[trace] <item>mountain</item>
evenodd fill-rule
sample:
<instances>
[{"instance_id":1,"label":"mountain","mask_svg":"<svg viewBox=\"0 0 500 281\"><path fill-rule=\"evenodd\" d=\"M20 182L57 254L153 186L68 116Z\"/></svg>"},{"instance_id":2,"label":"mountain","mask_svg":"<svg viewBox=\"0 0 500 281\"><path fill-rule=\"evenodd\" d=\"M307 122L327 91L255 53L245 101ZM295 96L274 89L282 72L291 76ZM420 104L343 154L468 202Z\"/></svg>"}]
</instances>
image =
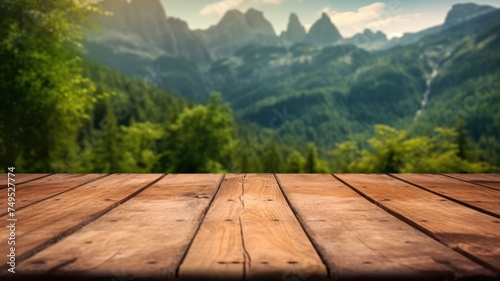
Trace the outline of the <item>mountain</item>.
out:
<instances>
[{"instance_id":1,"label":"mountain","mask_svg":"<svg viewBox=\"0 0 500 281\"><path fill-rule=\"evenodd\" d=\"M131 0L130 3L126 0L105 0L100 3L102 9L113 14L112 16L97 16L95 20L101 28L98 30L88 30L85 35L85 41L91 44L96 44L102 46L109 46L113 51L110 55L127 53L136 55L145 58L156 58L162 55L168 55L177 56L193 60L207 63L213 60L210 50L207 47L188 27L187 23L179 19L167 18L164 10L159 0Z\"/></svg>"},{"instance_id":2,"label":"mountain","mask_svg":"<svg viewBox=\"0 0 500 281\"><path fill-rule=\"evenodd\" d=\"M467 3L463 4L457 4L453 5L451 11L447 15L445 21L445 25L455 24L466 19L470 18L495 10L495 8L491 6L485 5L479 5L472 3Z\"/></svg>"},{"instance_id":3,"label":"mountain","mask_svg":"<svg viewBox=\"0 0 500 281\"><path fill-rule=\"evenodd\" d=\"M300 22L298 16L294 13L292 13L289 18L288 27L287 25L287 30L283 32L280 36L281 40L287 44L292 45L296 43L302 43L306 40L307 34L305 29Z\"/></svg>"},{"instance_id":4,"label":"mountain","mask_svg":"<svg viewBox=\"0 0 500 281\"><path fill-rule=\"evenodd\" d=\"M332 22L326 13L322 13L321 18L313 24L307 35L308 44L309 43L317 45L330 45L342 39L342 37L338 30Z\"/></svg>"},{"instance_id":5,"label":"mountain","mask_svg":"<svg viewBox=\"0 0 500 281\"><path fill-rule=\"evenodd\" d=\"M385 44L379 49L389 49L396 46L406 45L415 43L427 36L439 33L464 21L470 20L474 18L493 11L498 10L490 6L483 6L472 3L468 3L466 4L459 4L453 5L451 10L447 14L446 19L444 24L426 29L419 32L413 33L406 33L400 38L396 38L387 42L387 44Z\"/></svg>"},{"instance_id":6,"label":"mountain","mask_svg":"<svg viewBox=\"0 0 500 281\"><path fill-rule=\"evenodd\" d=\"M454 127L461 117L465 120L472 142L484 149L490 149L488 145L498 140L500 115L494 109L500 107L500 94L496 82L500 76L500 37L497 30L500 26L500 11L496 10L463 21L433 34L423 37L417 42L388 50L368 52L362 48L345 44L323 47L300 44L289 47L245 47L227 58L213 63L207 76L210 80L215 81L214 86L231 105L238 119L277 131L284 142L297 145L312 141L325 149L332 149L335 143L348 140L364 140L370 135L374 124L385 124L423 134L432 134L435 127Z\"/></svg>"},{"instance_id":7,"label":"mountain","mask_svg":"<svg viewBox=\"0 0 500 281\"><path fill-rule=\"evenodd\" d=\"M368 50L372 50L377 49L386 44L388 40L386 34L380 31L374 32L369 29L365 29L362 33L356 34L352 37L344 40L345 43L349 44L353 44L359 47L364 48Z\"/></svg>"},{"instance_id":8,"label":"mountain","mask_svg":"<svg viewBox=\"0 0 500 281\"><path fill-rule=\"evenodd\" d=\"M276 35L271 23L265 18L262 12L254 9L250 9L244 14L237 10L229 10L216 25L210 27L206 30L201 30L197 31L197 35L202 38L212 51L215 57L219 58L226 57L241 48L247 45L253 44L265 46L277 46L281 44L278 37Z\"/></svg>"}]
</instances>

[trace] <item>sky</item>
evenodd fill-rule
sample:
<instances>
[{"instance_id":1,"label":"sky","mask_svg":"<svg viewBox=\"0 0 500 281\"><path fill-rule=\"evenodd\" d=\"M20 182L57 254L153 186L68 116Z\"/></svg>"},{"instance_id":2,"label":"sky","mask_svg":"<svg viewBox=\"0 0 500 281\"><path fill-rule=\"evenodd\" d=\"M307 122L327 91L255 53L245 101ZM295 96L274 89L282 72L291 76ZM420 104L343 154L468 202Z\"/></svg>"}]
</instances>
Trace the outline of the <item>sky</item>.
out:
<instances>
[{"instance_id":1,"label":"sky","mask_svg":"<svg viewBox=\"0 0 500 281\"><path fill-rule=\"evenodd\" d=\"M161 0L167 16L179 18L188 22L190 29L204 29L216 24L227 10L237 9L245 13L250 7L264 12L264 16L272 23L278 36L287 26L289 15L293 12L297 14L302 24L308 30L313 23L318 20L323 12L327 13L344 37L349 37L368 28L374 31L383 31L390 38L402 36L406 32L414 32L443 23L447 13L451 8L453 4L471 2L490 5L500 9L500 0L476 0L470 1L438 0L389 0L385 1L351 0L344 1L326 0L181 0Z\"/></svg>"}]
</instances>

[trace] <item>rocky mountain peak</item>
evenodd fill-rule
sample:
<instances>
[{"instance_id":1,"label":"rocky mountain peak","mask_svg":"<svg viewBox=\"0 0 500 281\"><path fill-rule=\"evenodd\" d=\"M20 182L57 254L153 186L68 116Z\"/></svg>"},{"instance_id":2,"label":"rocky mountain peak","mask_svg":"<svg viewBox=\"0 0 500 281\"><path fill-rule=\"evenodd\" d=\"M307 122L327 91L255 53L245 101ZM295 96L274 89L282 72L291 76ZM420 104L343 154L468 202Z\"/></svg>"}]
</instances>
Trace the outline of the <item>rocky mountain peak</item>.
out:
<instances>
[{"instance_id":1,"label":"rocky mountain peak","mask_svg":"<svg viewBox=\"0 0 500 281\"><path fill-rule=\"evenodd\" d=\"M469 18L488 12L495 10L495 8L491 6L485 5L479 5L472 3L463 3L461 4L457 4L453 5L451 10L448 13L445 21L445 25L453 24L465 19Z\"/></svg>"},{"instance_id":2,"label":"rocky mountain peak","mask_svg":"<svg viewBox=\"0 0 500 281\"><path fill-rule=\"evenodd\" d=\"M160 1L161 0L131 0L130 4L130 10L133 12L138 12L144 14L160 16L166 18L166 15L163 7Z\"/></svg>"},{"instance_id":3,"label":"rocky mountain peak","mask_svg":"<svg viewBox=\"0 0 500 281\"><path fill-rule=\"evenodd\" d=\"M329 16L325 13L322 13L321 18L315 22L309 31L308 35L308 39L311 43L321 45L328 45L334 43L342 38L341 34L336 27L331 21Z\"/></svg>"},{"instance_id":4,"label":"rocky mountain peak","mask_svg":"<svg viewBox=\"0 0 500 281\"><path fill-rule=\"evenodd\" d=\"M287 43L292 44L304 41L307 35L305 29L300 22L299 18L298 17L295 13L291 13L293 14L290 14L287 30L285 31L281 34L281 39Z\"/></svg>"}]
</instances>

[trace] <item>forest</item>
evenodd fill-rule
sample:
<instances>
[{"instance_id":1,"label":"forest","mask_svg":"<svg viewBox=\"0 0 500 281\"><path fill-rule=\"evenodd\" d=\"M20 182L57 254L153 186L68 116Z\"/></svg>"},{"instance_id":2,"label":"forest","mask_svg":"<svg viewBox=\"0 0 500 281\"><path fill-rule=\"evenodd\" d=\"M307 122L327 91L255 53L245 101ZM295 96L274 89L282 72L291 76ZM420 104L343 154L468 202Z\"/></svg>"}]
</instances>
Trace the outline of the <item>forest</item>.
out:
<instances>
[{"instance_id":1,"label":"forest","mask_svg":"<svg viewBox=\"0 0 500 281\"><path fill-rule=\"evenodd\" d=\"M412 101L421 90L421 81L399 78L423 71L426 66L418 63L401 71L401 66L419 54L420 49L399 49L386 54L373 54L354 48L353 69L338 70L342 57L337 56L335 47L308 51L298 45L296 52L313 52L320 58L313 63L297 64L287 79L279 83L271 81L259 89L262 99L245 98L243 86L233 85L227 81L219 81L222 86L205 101L186 99L180 92L163 88L159 77L133 78L85 57L82 51L83 29L93 25L88 15L105 12L84 0L43 2L31 0L0 1L0 92L3 100L0 106L0 156L4 168L15 167L17 172L72 173L182 173L193 172L356 173L446 173L500 172L499 114L496 110L500 93L493 81L499 77L497 68L471 76L471 67L459 69L453 62L442 70L447 79L437 80L434 86L441 92L433 106L412 123L397 111L417 111ZM472 50L473 40L487 40L491 53L495 52L499 39L488 38L487 30L466 42L456 41L462 51L455 54L454 61L473 60L478 63L486 58L483 51ZM476 100L465 101L466 105L474 104L474 114L463 114L469 107L450 107L448 101L454 99L458 105L485 82L490 79L487 99L476 94ZM210 68L210 75L214 77L221 71L231 72L218 78L243 74L243 70L222 61ZM327 70L332 79L315 79L302 73ZM240 93L237 100L227 95L227 86ZM358 77L353 75L354 67L365 68L366 74ZM234 55L249 56L255 49L245 49ZM279 91L288 95L267 95L273 91ZM442 121L444 111L453 117ZM310 111L303 108L308 102L313 106ZM390 98L395 104L378 102ZM331 84L338 80L344 80L346 84ZM324 125L316 126L327 115ZM451 76L456 83L448 86ZM309 88L299 88L307 83ZM244 67L260 67L250 64ZM441 40L437 37L428 40Z\"/></svg>"}]
</instances>

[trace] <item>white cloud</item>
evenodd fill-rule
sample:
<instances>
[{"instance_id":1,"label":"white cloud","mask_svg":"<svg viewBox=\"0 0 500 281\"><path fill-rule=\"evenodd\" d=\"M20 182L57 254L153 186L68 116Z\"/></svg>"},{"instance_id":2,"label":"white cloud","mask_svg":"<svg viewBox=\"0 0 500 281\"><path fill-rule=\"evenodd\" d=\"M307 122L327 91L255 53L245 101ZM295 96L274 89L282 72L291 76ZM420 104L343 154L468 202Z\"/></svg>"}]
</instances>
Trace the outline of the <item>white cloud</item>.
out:
<instances>
[{"instance_id":1,"label":"white cloud","mask_svg":"<svg viewBox=\"0 0 500 281\"><path fill-rule=\"evenodd\" d=\"M268 4L275 5L283 3L284 0L249 0L245 1L241 0L222 0L206 5L198 14L205 15L216 14L220 16L224 14L228 11L234 9L241 9L243 5L250 7L257 4Z\"/></svg>"},{"instance_id":2,"label":"white cloud","mask_svg":"<svg viewBox=\"0 0 500 281\"><path fill-rule=\"evenodd\" d=\"M284 1L282 0L261 0L259 1L255 1L253 2L268 4L280 4Z\"/></svg>"},{"instance_id":3,"label":"white cloud","mask_svg":"<svg viewBox=\"0 0 500 281\"><path fill-rule=\"evenodd\" d=\"M337 12L328 7L323 8L320 13L324 12L329 16L333 23L337 26L344 37L349 37L362 31L367 28L376 31L380 30L386 33L389 37L400 36L410 28L415 26L415 20L420 18L420 14L403 14L403 7L396 1L388 3L376 2L360 8L356 11Z\"/></svg>"},{"instance_id":4,"label":"white cloud","mask_svg":"<svg viewBox=\"0 0 500 281\"><path fill-rule=\"evenodd\" d=\"M225 14L228 10L237 9L243 2L243 0L222 0L217 2L211 3L205 6L199 13L202 15L216 14L220 16L221 15Z\"/></svg>"}]
</instances>

